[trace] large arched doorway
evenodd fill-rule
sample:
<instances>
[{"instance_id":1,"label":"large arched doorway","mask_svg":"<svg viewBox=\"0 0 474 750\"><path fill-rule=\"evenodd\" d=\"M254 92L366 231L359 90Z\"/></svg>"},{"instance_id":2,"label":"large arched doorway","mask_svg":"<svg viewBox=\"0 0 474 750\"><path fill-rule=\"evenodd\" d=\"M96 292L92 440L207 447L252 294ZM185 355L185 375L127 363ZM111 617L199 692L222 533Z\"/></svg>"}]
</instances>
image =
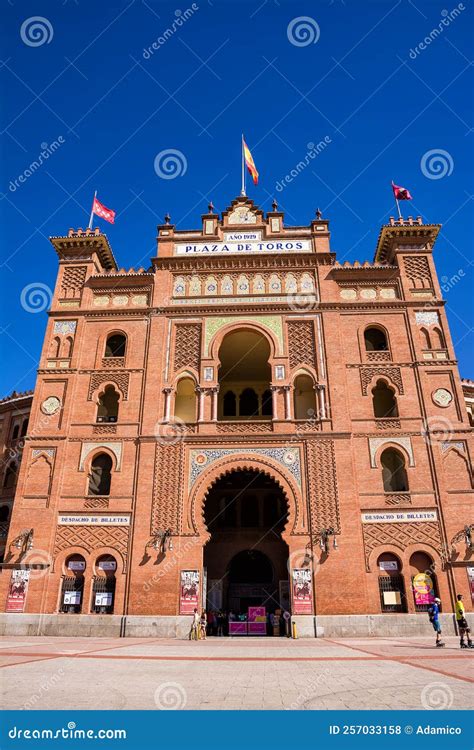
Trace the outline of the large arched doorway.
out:
<instances>
[{"instance_id":1,"label":"large arched doorway","mask_svg":"<svg viewBox=\"0 0 474 750\"><path fill-rule=\"evenodd\" d=\"M245 614L250 606L264 606L267 612L273 612L288 605L288 546L281 536L288 517L288 503L283 491L276 481L262 472L253 469L232 471L219 479L209 491L204 508L204 519L211 536L204 549L204 566L207 583L207 610Z\"/></svg>"}]
</instances>

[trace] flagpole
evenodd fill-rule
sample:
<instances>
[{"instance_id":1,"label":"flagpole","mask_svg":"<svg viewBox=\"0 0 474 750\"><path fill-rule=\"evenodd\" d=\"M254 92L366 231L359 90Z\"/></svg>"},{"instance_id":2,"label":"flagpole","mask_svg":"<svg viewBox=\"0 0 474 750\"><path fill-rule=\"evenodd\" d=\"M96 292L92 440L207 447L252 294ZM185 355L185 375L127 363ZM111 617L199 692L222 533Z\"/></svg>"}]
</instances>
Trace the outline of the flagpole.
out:
<instances>
[{"instance_id":1,"label":"flagpole","mask_svg":"<svg viewBox=\"0 0 474 750\"><path fill-rule=\"evenodd\" d=\"M91 229L92 229L93 218L94 212L94 207L95 201L97 194L97 189L94 193L93 203L92 204L92 208L89 221L88 228Z\"/></svg>"},{"instance_id":2,"label":"flagpole","mask_svg":"<svg viewBox=\"0 0 474 750\"><path fill-rule=\"evenodd\" d=\"M245 168L244 147L244 137L242 133L242 179L241 196L246 196L245 177Z\"/></svg>"},{"instance_id":3,"label":"flagpole","mask_svg":"<svg viewBox=\"0 0 474 750\"><path fill-rule=\"evenodd\" d=\"M403 218L401 213L398 199L396 199L395 198L397 207L399 219Z\"/></svg>"}]
</instances>

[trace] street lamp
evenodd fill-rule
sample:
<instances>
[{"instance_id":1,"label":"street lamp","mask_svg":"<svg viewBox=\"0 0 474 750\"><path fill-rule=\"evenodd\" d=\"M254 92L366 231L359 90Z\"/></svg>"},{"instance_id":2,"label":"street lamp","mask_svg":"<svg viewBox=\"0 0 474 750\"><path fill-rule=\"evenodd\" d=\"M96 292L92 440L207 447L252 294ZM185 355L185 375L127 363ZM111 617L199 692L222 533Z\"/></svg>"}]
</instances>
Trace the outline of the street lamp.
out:
<instances>
[{"instance_id":1,"label":"street lamp","mask_svg":"<svg viewBox=\"0 0 474 750\"><path fill-rule=\"evenodd\" d=\"M17 537L13 539L10 546L11 546L21 551L21 554L25 554L25 553L33 548L34 540L33 542L34 534L34 529L23 529Z\"/></svg>"},{"instance_id":2,"label":"street lamp","mask_svg":"<svg viewBox=\"0 0 474 750\"><path fill-rule=\"evenodd\" d=\"M466 525L464 528L464 537L465 545L467 550L471 550L473 548L472 531L474 527Z\"/></svg>"}]
</instances>

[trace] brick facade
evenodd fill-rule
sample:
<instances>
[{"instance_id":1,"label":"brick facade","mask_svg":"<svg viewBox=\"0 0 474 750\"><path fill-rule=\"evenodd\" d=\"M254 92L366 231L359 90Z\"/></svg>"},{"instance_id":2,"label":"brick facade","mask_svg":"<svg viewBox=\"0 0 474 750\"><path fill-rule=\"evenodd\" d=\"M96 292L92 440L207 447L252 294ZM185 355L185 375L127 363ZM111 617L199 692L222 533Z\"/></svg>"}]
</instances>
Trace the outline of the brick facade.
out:
<instances>
[{"instance_id":1,"label":"brick facade","mask_svg":"<svg viewBox=\"0 0 474 750\"><path fill-rule=\"evenodd\" d=\"M281 532L290 576L294 568L311 570L312 612L319 615L379 613L384 610L379 578L392 575L380 567L384 560L397 561L398 586L403 587L401 611L416 612L410 581L415 573L428 570L448 612L457 592L463 593L467 610L472 608L468 575L471 551L466 544L472 505L472 432L432 253L440 227L411 219L392 220L381 229L373 263L338 263L330 247L329 223L318 215L308 226L288 227L277 208L265 215L247 198L237 198L223 214L205 213L201 230L179 232L170 222L158 227L158 249L149 270L119 270L106 237L97 230L78 230L50 240L59 257L59 270L35 388L0 583L0 606L5 607L11 572L21 565L31 570L24 612L54 613L64 609L64 581L82 577L81 603L74 611L94 613L97 593L114 577L113 614L178 616L180 612L180 571L199 571L202 586L205 549L212 535L206 524L206 498L216 483L241 471L264 475L286 503L286 522ZM268 354L271 417L223 419L219 353L229 336L241 330L263 342ZM383 478L386 448L392 448L403 464L407 485L388 490ZM396 411L375 417L373 400L376 387L385 387L396 401ZM314 406L306 418L296 418L298 380L313 384L307 397ZM92 491L98 454L111 469L111 487ZM108 393L115 394L119 416L98 418ZM246 536L228 535L228 559L242 550ZM32 528L35 540L30 550L20 549L11 542ZM368 327L380 331L386 345L371 348L365 339ZM187 399L195 418L175 419L177 404ZM113 335L125 337L125 349L109 347ZM160 548L162 533L169 530L173 549ZM251 545L264 552L266 543L257 536ZM193 383L193 393L184 392L183 379ZM466 398L472 399L472 385L466 384Z\"/></svg>"}]
</instances>

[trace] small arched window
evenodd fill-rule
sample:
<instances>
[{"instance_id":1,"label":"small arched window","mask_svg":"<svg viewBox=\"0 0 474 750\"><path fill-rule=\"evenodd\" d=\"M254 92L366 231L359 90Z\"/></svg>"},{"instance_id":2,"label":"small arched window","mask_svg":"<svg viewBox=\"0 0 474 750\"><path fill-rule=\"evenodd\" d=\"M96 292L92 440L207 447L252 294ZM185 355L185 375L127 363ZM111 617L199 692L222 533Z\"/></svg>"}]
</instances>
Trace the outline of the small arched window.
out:
<instances>
[{"instance_id":1,"label":"small arched window","mask_svg":"<svg viewBox=\"0 0 474 750\"><path fill-rule=\"evenodd\" d=\"M118 418L119 400L119 395L113 386L109 385L99 397L97 415L97 422L116 422Z\"/></svg>"},{"instance_id":2,"label":"small arched window","mask_svg":"<svg viewBox=\"0 0 474 750\"><path fill-rule=\"evenodd\" d=\"M226 417L236 416L236 394L232 391L228 391L224 394L223 401L223 416Z\"/></svg>"},{"instance_id":3,"label":"small arched window","mask_svg":"<svg viewBox=\"0 0 474 750\"><path fill-rule=\"evenodd\" d=\"M434 349L444 349L446 345L444 339L442 332L439 328L434 328L432 332L432 341Z\"/></svg>"},{"instance_id":4,"label":"small arched window","mask_svg":"<svg viewBox=\"0 0 474 750\"><path fill-rule=\"evenodd\" d=\"M387 384L384 380L378 380L372 391L373 397L373 405L374 417L379 418L398 417L398 410L396 398L393 389L389 388Z\"/></svg>"},{"instance_id":5,"label":"small arched window","mask_svg":"<svg viewBox=\"0 0 474 750\"><path fill-rule=\"evenodd\" d=\"M187 423L192 423L196 422L196 387L193 379L189 377L185 377L180 379L177 386L175 400L175 418Z\"/></svg>"},{"instance_id":6,"label":"small arched window","mask_svg":"<svg viewBox=\"0 0 474 750\"><path fill-rule=\"evenodd\" d=\"M50 351L50 356L53 358L58 358L60 354L60 349L61 341L59 337L54 337L51 342Z\"/></svg>"},{"instance_id":7,"label":"small arched window","mask_svg":"<svg viewBox=\"0 0 474 750\"><path fill-rule=\"evenodd\" d=\"M403 455L398 451L392 448L387 448L381 455L382 476L384 489L384 492L407 492L409 488L408 485L408 479Z\"/></svg>"},{"instance_id":8,"label":"small arched window","mask_svg":"<svg viewBox=\"0 0 474 750\"><path fill-rule=\"evenodd\" d=\"M72 337L67 337L64 343L64 357L69 358L72 356L73 345L73 341Z\"/></svg>"},{"instance_id":9,"label":"small arched window","mask_svg":"<svg viewBox=\"0 0 474 750\"><path fill-rule=\"evenodd\" d=\"M431 349L431 341L429 333L426 328L421 328L420 330L420 334L422 342L422 347L425 349Z\"/></svg>"},{"instance_id":10,"label":"small arched window","mask_svg":"<svg viewBox=\"0 0 474 750\"><path fill-rule=\"evenodd\" d=\"M364 332L364 336L365 348L367 352L372 351L388 351L388 343L386 335L384 331L375 327L369 327Z\"/></svg>"},{"instance_id":11,"label":"small arched window","mask_svg":"<svg viewBox=\"0 0 474 750\"><path fill-rule=\"evenodd\" d=\"M259 406L257 393L251 388L245 388L240 395L239 400L239 415L244 416L251 417L259 415Z\"/></svg>"},{"instance_id":12,"label":"small arched window","mask_svg":"<svg viewBox=\"0 0 474 750\"><path fill-rule=\"evenodd\" d=\"M16 440L19 436L20 427L19 423L18 423L14 425L14 426L12 434L12 440Z\"/></svg>"},{"instance_id":13,"label":"small arched window","mask_svg":"<svg viewBox=\"0 0 474 750\"><path fill-rule=\"evenodd\" d=\"M9 465L6 470L4 478L4 483L3 485L4 489L12 489L16 483L17 475L18 468L16 463L12 461Z\"/></svg>"},{"instance_id":14,"label":"small arched window","mask_svg":"<svg viewBox=\"0 0 474 750\"><path fill-rule=\"evenodd\" d=\"M122 334L111 334L107 339L105 350L105 357L124 357L126 352L126 337Z\"/></svg>"},{"instance_id":15,"label":"small arched window","mask_svg":"<svg viewBox=\"0 0 474 750\"><path fill-rule=\"evenodd\" d=\"M28 427L29 421L27 417L23 422L22 424L21 433L21 437L23 437L26 435Z\"/></svg>"},{"instance_id":16,"label":"small arched window","mask_svg":"<svg viewBox=\"0 0 474 750\"><path fill-rule=\"evenodd\" d=\"M94 457L91 467L91 472L89 480L88 494L104 496L110 494L112 466L112 459L108 454L102 453Z\"/></svg>"},{"instance_id":17,"label":"small arched window","mask_svg":"<svg viewBox=\"0 0 474 750\"><path fill-rule=\"evenodd\" d=\"M308 375L300 375L295 379L294 386L294 405L295 419L302 420L314 419L316 414L316 397L312 378Z\"/></svg>"}]
</instances>

